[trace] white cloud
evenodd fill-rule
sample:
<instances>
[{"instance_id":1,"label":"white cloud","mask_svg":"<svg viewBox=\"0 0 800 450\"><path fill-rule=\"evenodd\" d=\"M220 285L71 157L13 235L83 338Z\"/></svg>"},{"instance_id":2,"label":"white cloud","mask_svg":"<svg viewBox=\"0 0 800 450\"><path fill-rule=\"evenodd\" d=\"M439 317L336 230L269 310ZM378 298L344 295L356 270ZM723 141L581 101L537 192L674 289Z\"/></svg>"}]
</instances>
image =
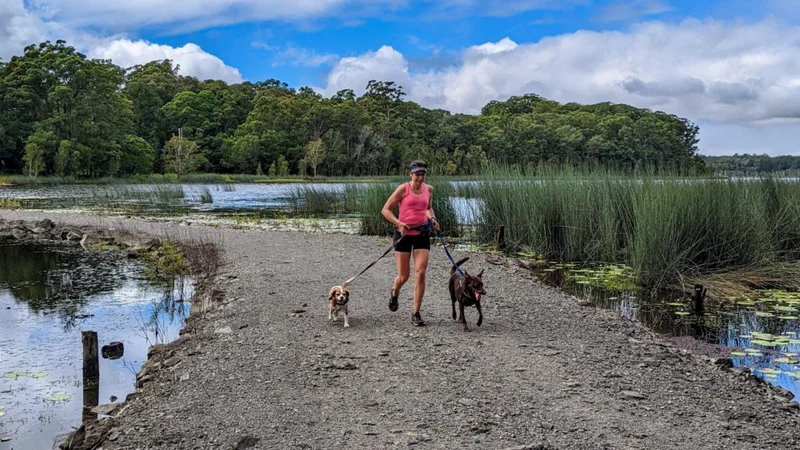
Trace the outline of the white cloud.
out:
<instances>
[{"instance_id":1,"label":"white cloud","mask_svg":"<svg viewBox=\"0 0 800 450\"><path fill-rule=\"evenodd\" d=\"M109 59L121 67L128 67L159 59L171 59L181 66L180 72L185 75L197 76L200 80L209 78L220 79L230 82L241 82L242 77L238 70L227 65L217 57L203 50L195 44L189 43L181 47L174 47L156 44L141 40L134 41L121 36L101 37L54 22L44 20L26 10L21 0L0 1L0 58L7 60L16 55L21 55L25 46L48 40L64 39L71 45L91 58Z\"/></svg>"},{"instance_id":2,"label":"white cloud","mask_svg":"<svg viewBox=\"0 0 800 450\"><path fill-rule=\"evenodd\" d=\"M749 24L711 21L687 20L678 24L652 22L636 25L626 31L582 31L546 38L534 43L517 44L508 38L464 49L459 63L445 69L409 72L407 59L393 48L384 46L380 50L355 57L342 59L330 72L324 92L332 93L339 89L350 88L361 94L369 79L392 80L404 86L409 99L431 108L443 108L454 112L477 113L488 102L526 93L535 93L560 102L594 103L607 101L664 111L704 123L763 125L800 118L800 30L772 20Z\"/></svg>"},{"instance_id":3,"label":"white cloud","mask_svg":"<svg viewBox=\"0 0 800 450\"><path fill-rule=\"evenodd\" d=\"M230 83L242 82L242 77L238 70L227 65L217 57L204 51L196 44L188 43L181 47L175 47L150 43L142 40L134 41L126 39L116 39L105 44L101 44L89 51L89 56L104 59L110 59L116 64L122 67L127 67L156 60L169 59L180 66L180 72L194 76L201 80L208 79L220 79Z\"/></svg>"},{"instance_id":4,"label":"white cloud","mask_svg":"<svg viewBox=\"0 0 800 450\"><path fill-rule=\"evenodd\" d=\"M408 63L400 53L388 46L383 46L379 50L356 57L350 57L342 58L329 73L327 79L327 87L321 89L322 92L332 94L341 89L352 89L357 92L363 93L368 82L373 79L381 81L393 81L407 89L411 80L408 70Z\"/></svg>"},{"instance_id":5,"label":"white cloud","mask_svg":"<svg viewBox=\"0 0 800 450\"><path fill-rule=\"evenodd\" d=\"M510 96L533 92L558 101L589 103L609 101L662 110L700 120L757 122L780 118L800 118L800 89L800 29L769 21L752 24L737 24L708 21L688 20L676 25L653 22L637 25L626 32L618 31L595 32L583 31L547 38L534 43L518 44L507 38L464 49L460 64L442 70L409 73L406 58L391 47L384 46L380 50L341 60L329 73L327 91L343 88L363 89L367 79L391 79L405 83L410 99L437 98L439 103L428 102L426 106L441 107L460 112L475 113L489 101L506 99Z\"/></svg>"},{"instance_id":6,"label":"white cloud","mask_svg":"<svg viewBox=\"0 0 800 450\"><path fill-rule=\"evenodd\" d=\"M6 0L0 3L0 58L7 61L13 55L21 53L24 47L34 42L38 42L39 37L45 34L46 25L35 16L27 12L24 7L22 0Z\"/></svg>"}]
</instances>

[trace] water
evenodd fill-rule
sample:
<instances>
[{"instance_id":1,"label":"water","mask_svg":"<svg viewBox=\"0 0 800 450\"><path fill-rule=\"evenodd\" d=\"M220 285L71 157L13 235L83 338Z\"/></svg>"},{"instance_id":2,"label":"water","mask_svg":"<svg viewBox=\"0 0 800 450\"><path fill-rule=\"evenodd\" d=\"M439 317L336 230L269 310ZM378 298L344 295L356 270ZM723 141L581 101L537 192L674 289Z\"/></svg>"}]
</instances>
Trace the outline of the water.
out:
<instances>
[{"instance_id":1,"label":"water","mask_svg":"<svg viewBox=\"0 0 800 450\"><path fill-rule=\"evenodd\" d=\"M561 270L545 274L551 284L583 297L590 297L599 304L645 324L655 331L666 335L691 337L721 348L737 351L751 350L743 356L733 356L734 364L750 367L769 381L786 388L800 397L799 371L793 361L796 353L800 353L800 343L792 333L800 333L798 321L757 315L757 307L732 306L722 310L708 310L701 316L688 313L685 307L672 305L668 303L687 304L686 300L663 294L653 298L635 289L603 289L569 281ZM212 223L225 223L230 215L238 220L239 215L256 214L262 221L274 212L278 226L296 230L317 229L331 230L331 223L314 223L290 224L286 217L294 217L292 195L298 188L310 188L324 192L343 192L347 183L276 184L242 184L125 185L121 186L90 185L86 186L68 185L3 189L0 193L0 201L4 197L22 203L21 207L87 207L98 204L107 205L110 199L122 206L131 206L152 214L186 214L198 219L210 214ZM474 224L482 205L480 200L453 196L450 200L460 224ZM751 343L762 339L742 338L755 333L770 333L776 345L770 347ZM358 227L349 222L338 227L356 232ZM200 196L209 192L214 202L203 203ZM471 184L476 182L453 182L454 185ZM357 222L357 218L349 218L353 222Z\"/></svg>"},{"instance_id":2,"label":"water","mask_svg":"<svg viewBox=\"0 0 800 450\"><path fill-rule=\"evenodd\" d=\"M800 293L782 293L774 291L763 291L757 299L722 303L709 301L702 311L693 310L690 299L679 293L657 293L653 295L610 278L607 271L593 279L599 272L590 271L588 276L578 275L581 270L562 266L555 268L535 268L534 273L545 282L583 299L590 300L597 306L613 310L620 315L642 323L655 332L664 335L691 338L710 345L709 349L695 348L699 353L708 350L723 353L730 351L734 366L745 366L770 383L786 389L795 395L795 401L800 400L800 321L790 309L797 309L793 305L800 305Z\"/></svg>"},{"instance_id":3,"label":"water","mask_svg":"<svg viewBox=\"0 0 800 450\"><path fill-rule=\"evenodd\" d=\"M322 192L343 193L347 183L237 183L233 184L149 184L123 185L74 185L28 186L8 188L0 188L0 200L7 199L9 207L36 208L91 208L100 204L105 210L111 207L132 209L156 215L169 214L213 213L218 215L251 213L256 212L262 215L266 212L291 213L296 206L292 200L292 195L300 188L307 188ZM455 197L450 199L460 223L469 224L475 222L480 206L480 200ZM211 195L212 203L202 203L201 196L207 192ZM466 182L457 182L453 184L463 184Z\"/></svg>"},{"instance_id":4,"label":"water","mask_svg":"<svg viewBox=\"0 0 800 450\"><path fill-rule=\"evenodd\" d=\"M11 441L0 444L0 450L41 449L50 448L56 439L81 424L84 402L81 330L97 331L99 347L116 340L124 343L124 355L116 360L100 358L99 403L108 404L113 396L124 402L126 395L134 390L135 375L146 360L148 347L155 343L165 343L175 339L189 312L192 288L189 280L147 280L140 263L123 259L109 252L86 252L75 248L4 244L0 243L0 406L0 438L9 437Z\"/></svg>"}]
</instances>

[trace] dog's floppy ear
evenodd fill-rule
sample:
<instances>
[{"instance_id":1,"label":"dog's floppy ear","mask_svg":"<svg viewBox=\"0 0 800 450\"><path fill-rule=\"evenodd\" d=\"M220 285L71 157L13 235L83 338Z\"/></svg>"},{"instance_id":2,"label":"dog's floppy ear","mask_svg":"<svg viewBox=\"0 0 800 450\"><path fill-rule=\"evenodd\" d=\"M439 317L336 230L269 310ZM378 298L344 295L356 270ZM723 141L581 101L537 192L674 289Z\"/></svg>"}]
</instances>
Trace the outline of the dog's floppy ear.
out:
<instances>
[{"instance_id":1,"label":"dog's floppy ear","mask_svg":"<svg viewBox=\"0 0 800 450\"><path fill-rule=\"evenodd\" d=\"M332 287L329 293L329 295L328 299L330 300L334 298L337 290L337 287Z\"/></svg>"}]
</instances>

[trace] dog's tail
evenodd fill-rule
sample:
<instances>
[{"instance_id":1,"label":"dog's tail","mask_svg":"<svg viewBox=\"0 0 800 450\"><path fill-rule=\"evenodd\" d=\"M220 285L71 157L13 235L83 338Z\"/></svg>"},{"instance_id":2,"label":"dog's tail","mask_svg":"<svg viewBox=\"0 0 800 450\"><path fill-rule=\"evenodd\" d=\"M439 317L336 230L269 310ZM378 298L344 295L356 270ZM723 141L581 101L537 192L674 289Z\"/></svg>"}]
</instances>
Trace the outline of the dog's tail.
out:
<instances>
[{"instance_id":1,"label":"dog's tail","mask_svg":"<svg viewBox=\"0 0 800 450\"><path fill-rule=\"evenodd\" d=\"M465 257L455 263L455 264L451 269L451 274L455 273L456 269L456 267L459 267L465 262L469 259L469 257Z\"/></svg>"}]
</instances>

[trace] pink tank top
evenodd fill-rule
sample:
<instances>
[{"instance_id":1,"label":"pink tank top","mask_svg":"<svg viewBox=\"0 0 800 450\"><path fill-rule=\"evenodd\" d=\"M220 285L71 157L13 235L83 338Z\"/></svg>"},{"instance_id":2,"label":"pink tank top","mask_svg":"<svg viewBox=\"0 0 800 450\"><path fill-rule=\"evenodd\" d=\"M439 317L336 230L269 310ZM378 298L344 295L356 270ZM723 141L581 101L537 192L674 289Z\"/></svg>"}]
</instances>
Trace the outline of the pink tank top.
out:
<instances>
[{"instance_id":1,"label":"pink tank top","mask_svg":"<svg viewBox=\"0 0 800 450\"><path fill-rule=\"evenodd\" d=\"M419 195L415 195L410 188L410 182L406 182L406 186L405 195L399 203L399 209L400 211L399 220L410 227L419 226L427 223L427 211L429 203L429 194L428 187L424 182L422 188L422 193ZM409 230L406 235L418 235L422 233L418 230Z\"/></svg>"}]
</instances>

